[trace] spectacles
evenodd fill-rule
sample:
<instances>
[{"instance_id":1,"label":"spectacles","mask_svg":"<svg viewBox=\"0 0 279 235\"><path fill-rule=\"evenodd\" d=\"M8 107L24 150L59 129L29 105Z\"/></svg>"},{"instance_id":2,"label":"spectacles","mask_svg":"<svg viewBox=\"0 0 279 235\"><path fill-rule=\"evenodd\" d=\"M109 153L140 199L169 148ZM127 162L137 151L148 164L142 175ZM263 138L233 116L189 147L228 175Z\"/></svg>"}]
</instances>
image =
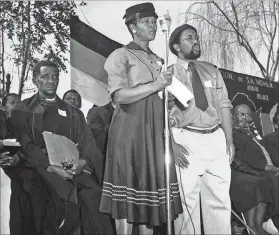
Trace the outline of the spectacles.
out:
<instances>
[{"instance_id":1,"label":"spectacles","mask_svg":"<svg viewBox=\"0 0 279 235\"><path fill-rule=\"evenodd\" d=\"M252 117L253 116L249 113L239 113L236 115L242 118L251 119Z\"/></svg>"}]
</instances>

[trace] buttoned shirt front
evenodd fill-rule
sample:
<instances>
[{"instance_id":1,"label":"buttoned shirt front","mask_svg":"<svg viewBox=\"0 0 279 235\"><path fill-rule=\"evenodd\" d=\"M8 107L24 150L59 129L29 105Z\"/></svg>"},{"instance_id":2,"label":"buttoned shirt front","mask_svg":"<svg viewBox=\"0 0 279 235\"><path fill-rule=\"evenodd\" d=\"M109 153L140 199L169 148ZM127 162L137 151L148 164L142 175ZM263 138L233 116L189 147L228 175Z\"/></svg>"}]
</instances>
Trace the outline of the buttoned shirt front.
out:
<instances>
[{"instance_id":1,"label":"buttoned shirt front","mask_svg":"<svg viewBox=\"0 0 279 235\"><path fill-rule=\"evenodd\" d=\"M133 42L132 42L125 46L115 50L107 59L104 67L108 75L109 95L113 94L114 92L123 88L131 88L141 84L145 84L154 81L160 74L162 66L162 59L154 54L150 49L146 53L140 46Z\"/></svg>"},{"instance_id":2,"label":"buttoned shirt front","mask_svg":"<svg viewBox=\"0 0 279 235\"><path fill-rule=\"evenodd\" d=\"M201 79L201 81L204 87L207 100L208 100L208 108L204 111L203 111L196 107L194 98L189 101L189 106L186 108L184 107L176 101L176 105L173 106L170 111L170 118L174 126L182 128L186 126L190 126L202 128L207 128L215 126L222 123L222 119L221 110L224 108L232 108L231 102L228 98L228 93L224 82L221 74L212 64L195 60L182 60L178 58L176 64L169 68L173 73L174 76L178 79L193 93L192 84L192 73L188 68L189 62L193 62Z\"/></svg>"}]
</instances>

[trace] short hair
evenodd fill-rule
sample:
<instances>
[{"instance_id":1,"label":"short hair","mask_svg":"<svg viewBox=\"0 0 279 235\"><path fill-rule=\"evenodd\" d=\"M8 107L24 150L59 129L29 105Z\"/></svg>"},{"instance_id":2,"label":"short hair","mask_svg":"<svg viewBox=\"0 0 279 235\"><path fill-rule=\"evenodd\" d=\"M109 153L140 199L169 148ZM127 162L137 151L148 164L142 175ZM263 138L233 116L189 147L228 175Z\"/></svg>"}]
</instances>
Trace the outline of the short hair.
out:
<instances>
[{"instance_id":1,"label":"short hair","mask_svg":"<svg viewBox=\"0 0 279 235\"><path fill-rule=\"evenodd\" d=\"M131 34L132 38L134 38L134 35L129 26L132 24L135 25L137 24L137 19L135 19L131 21L126 24L127 27L130 34Z\"/></svg>"},{"instance_id":2,"label":"short hair","mask_svg":"<svg viewBox=\"0 0 279 235\"><path fill-rule=\"evenodd\" d=\"M181 40L181 36L183 32L187 29L191 29L195 31L197 33L198 33L196 28L191 25L186 24L185 25L187 25L187 28L185 28L182 30L180 30L174 38L172 44L172 48L174 45L175 44L180 44ZM173 47L173 50L171 50L177 57L178 55L178 51L176 51ZM180 26L183 27L184 25Z\"/></svg>"},{"instance_id":3,"label":"short hair","mask_svg":"<svg viewBox=\"0 0 279 235\"><path fill-rule=\"evenodd\" d=\"M68 93L74 93L79 97L80 105L82 101L82 100L81 96L78 91L74 90L75 89L71 89L67 91L64 93L62 100L63 99L64 101L64 99Z\"/></svg>"},{"instance_id":4,"label":"short hair","mask_svg":"<svg viewBox=\"0 0 279 235\"><path fill-rule=\"evenodd\" d=\"M40 60L40 61L36 63L33 69L33 79L37 77L40 73L41 66L42 67L47 66L56 68L59 74L59 69L57 65L57 64L52 61L48 60Z\"/></svg>"},{"instance_id":5,"label":"short hair","mask_svg":"<svg viewBox=\"0 0 279 235\"><path fill-rule=\"evenodd\" d=\"M17 94L15 93L11 93L3 97L2 102L2 106L5 106L9 97L13 96L17 97L21 97Z\"/></svg>"}]
</instances>

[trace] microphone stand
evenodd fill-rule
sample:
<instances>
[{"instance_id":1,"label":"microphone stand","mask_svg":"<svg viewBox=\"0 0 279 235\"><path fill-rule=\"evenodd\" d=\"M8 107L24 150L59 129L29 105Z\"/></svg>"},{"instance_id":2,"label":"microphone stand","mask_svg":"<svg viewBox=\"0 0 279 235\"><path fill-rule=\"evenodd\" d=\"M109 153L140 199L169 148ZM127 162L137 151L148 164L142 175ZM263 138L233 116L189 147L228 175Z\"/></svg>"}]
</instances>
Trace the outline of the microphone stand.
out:
<instances>
[{"instance_id":1,"label":"microphone stand","mask_svg":"<svg viewBox=\"0 0 279 235\"><path fill-rule=\"evenodd\" d=\"M170 177L170 131L169 127L168 108L168 91L166 87L164 89L164 128L165 160L165 171L166 175L165 179L166 183L166 203L167 225L167 233L168 235L172 235L172 231L171 216L172 213L171 208L171 198ZM165 35L165 47L164 60L163 71L167 71L168 63L168 54L169 50L168 41L170 29L171 19L169 15L168 10L167 13L161 17L160 16L159 21L162 31Z\"/></svg>"}]
</instances>

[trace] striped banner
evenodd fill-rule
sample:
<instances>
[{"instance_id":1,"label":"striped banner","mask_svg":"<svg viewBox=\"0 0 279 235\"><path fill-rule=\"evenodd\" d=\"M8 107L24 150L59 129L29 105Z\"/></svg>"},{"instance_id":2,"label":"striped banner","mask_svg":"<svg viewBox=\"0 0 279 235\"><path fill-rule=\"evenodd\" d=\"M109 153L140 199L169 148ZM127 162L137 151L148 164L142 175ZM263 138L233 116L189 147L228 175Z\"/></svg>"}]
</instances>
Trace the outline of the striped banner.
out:
<instances>
[{"instance_id":1,"label":"striped banner","mask_svg":"<svg viewBox=\"0 0 279 235\"><path fill-rule=\"evenodd\" d=\"M106 59L110 54L113 51L118 48L122 47L122 45L112 40L79 20L78 17L71 17L70 26L70 34L71 38L70 45L71 77L71 88L77 90L83 98L99 106L106 105L109 101L107 88L107 74L104 69L104 64Z\"/></svg>"}]
</instances>

